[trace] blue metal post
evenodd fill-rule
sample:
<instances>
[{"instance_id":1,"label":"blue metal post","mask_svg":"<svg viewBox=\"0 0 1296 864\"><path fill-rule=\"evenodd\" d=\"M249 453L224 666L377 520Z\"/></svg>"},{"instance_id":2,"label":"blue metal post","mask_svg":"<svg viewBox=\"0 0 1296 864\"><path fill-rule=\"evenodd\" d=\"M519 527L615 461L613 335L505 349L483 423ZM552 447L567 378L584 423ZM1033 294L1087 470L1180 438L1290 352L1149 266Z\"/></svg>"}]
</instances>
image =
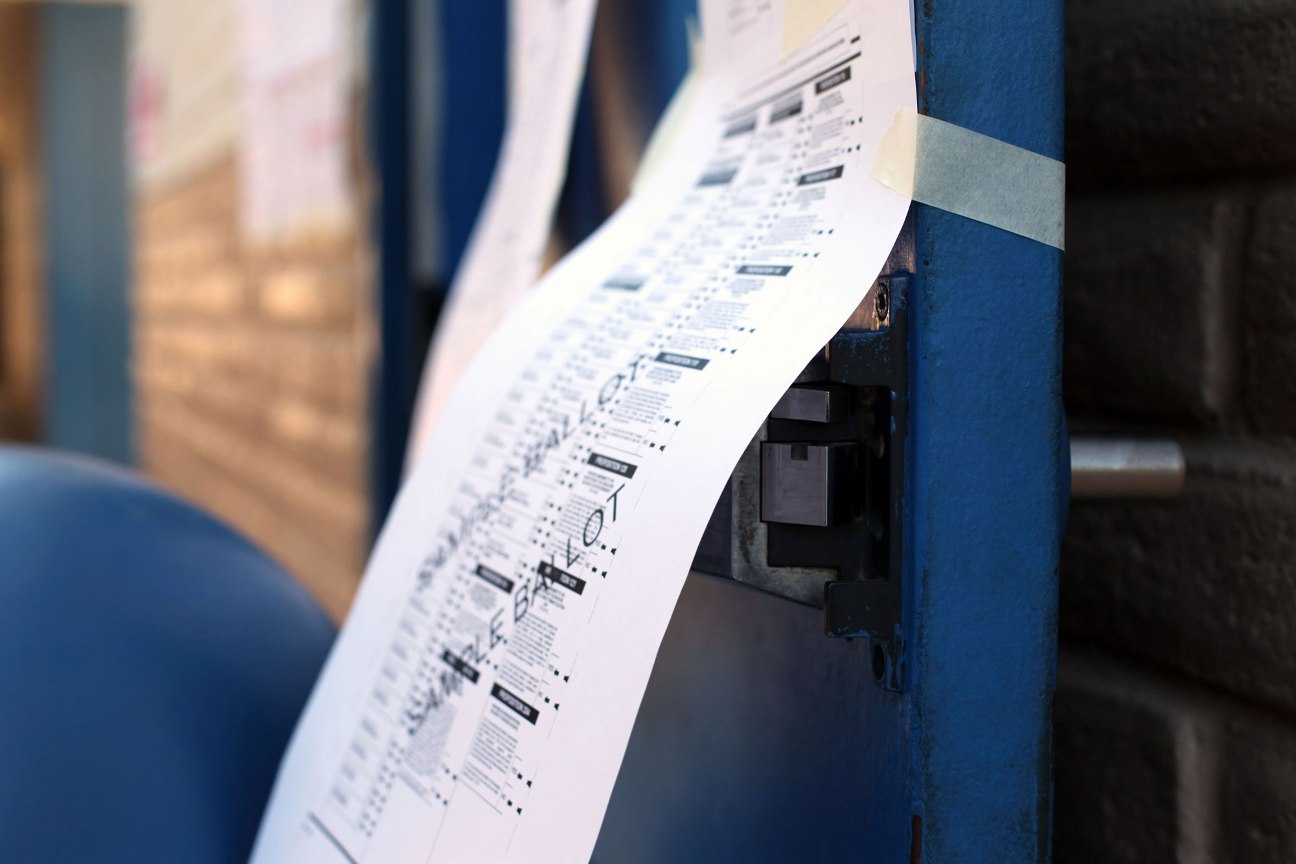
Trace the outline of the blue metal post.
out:
<instances>
[{"instance_id":1,"label":"blue metal post","mask_svg":"<svg viewBox=\"0 0 1296 864\"><path fill-rule=\"evenodd\" d=\"M446 285L467 244L494 167L504 123L506 25L503 0L443 0L431 13L439 16L440 43L413 30L412 4L427 0L379 0L373 4L372 46L373 111L370 121L380 191L374 228L379 252L379 299L380 363L373 380L371 485L375 531L381 525L400 485L412 408L425 353L420 333L426 300L420 300L414 278L414 213L410 193L414 180L412 144L416 112L445 111L439 123L447 132L440 146L441 163L435 167L441 197L431 205L440 210L442 271L433 275ZM437 105L411 104L411 50L434 51L444 89ZM416 189L414 195L429 195L431 190Z\"/></svg>"},{"instance_id":2,"label":"blue metal post","mask_svg":"<svg viewBox=\"0 0 1296 864\"><path fill-rule=\"evenodd\" d=\"M374 531L381 525L398 489L415 384L414 380L411 263L411 213L408 190L410 179L409 30L409 0L381 0L373 5L372 42L372 66L373 96L370 123L379 189L373 230L380 253L378 257L378 319L380 358L373 375L371 463L371 487Z\"/></svg>"},{"instance_id":3,"label":"blue metal post","mask_svg":"<svg viewBox=\"0 0 1296 864\"><path fill-rule=\"evenodd\" d=\"M40 10L41 156L44 185L43 223L47 297L45 440L53 445L126 463L133 462L131 390L128 368L130 343L129 273L130 269L125 111L127 11L122 7L49 4Z\"/></svg>"},{"instance_id":4,"label":"blue metal post","mask_svg":"<svg viewBox=\"0 0 1296 864\"><path fill-rule=\"evenodd\" d=\"M1054 249L945 212L919 206L916 216L917 277L911 304L911 420L908 525L912 695L910 766L915 812L922 820L922 861L1026 862L1048 860L1051 816L1051 715L1056 649L1056 576L1062 520L1065 435L1062 422L1060 253ZM919 51L919 103L923 113L1061 159L1063 127L1062 3L1036 0L929 0L915 9Z\"/></svg>"}]
</instances>

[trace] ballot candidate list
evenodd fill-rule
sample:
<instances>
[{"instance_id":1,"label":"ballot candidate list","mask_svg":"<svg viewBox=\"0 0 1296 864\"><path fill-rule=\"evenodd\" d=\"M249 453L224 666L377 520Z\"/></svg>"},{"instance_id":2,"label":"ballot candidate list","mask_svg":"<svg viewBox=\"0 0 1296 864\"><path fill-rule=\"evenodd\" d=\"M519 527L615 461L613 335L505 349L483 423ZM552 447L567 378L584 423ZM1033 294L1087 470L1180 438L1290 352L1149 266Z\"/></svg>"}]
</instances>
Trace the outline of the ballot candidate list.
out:
<instances>
[{"instance_id":1,"label":"ballot candidate list","mask_svg":"<svg viewBox=\"0 0 1296 864\"><path fill-rule=\"evenodd\" d=\"M867 177L867 167L892 113L913 100L906 8L888 0L853 0L817 40L796 54L704 90L661 176L531 294L471 366L381 537L362 590L286 757L252 860L578 860L590 853L659 641L715 496L765 410L862 296L893 243L908 204ZM770 3L756 3L751 16L710 28L770 42ZM705 2L702 17L715 19L718 2ZM737 417L737 428L722 428L721 416Z\"/></svg>"},{"instance_id":2,"label":"ballot candidate list","mask_svg":"<svg viewBox=\"0 0 1296 864\"><path fill-rule=\"evenodd\" d=\"M834 183L859 166L845 162L856 149L850 92L852 52L775 98L748 106L722 130L710 163L670 216L550 337L505 395L457 493L448 531L442 533L423 564L337 774L309 816L317 829L330 835L342 857L360 860L395 787L425 803L431 821L459 794L474 794L500 813L521 816L546 766L532 754L560 716L565 689L580 672L582 626L598 612L598 597L615 571L621 523L633 513L656 456L668 449L689 405L707 394L709 364L742 351L753 331L746 312L768 280L783 278L820 255L818 239L833 232Z\"/></svg>"}]
</instances>

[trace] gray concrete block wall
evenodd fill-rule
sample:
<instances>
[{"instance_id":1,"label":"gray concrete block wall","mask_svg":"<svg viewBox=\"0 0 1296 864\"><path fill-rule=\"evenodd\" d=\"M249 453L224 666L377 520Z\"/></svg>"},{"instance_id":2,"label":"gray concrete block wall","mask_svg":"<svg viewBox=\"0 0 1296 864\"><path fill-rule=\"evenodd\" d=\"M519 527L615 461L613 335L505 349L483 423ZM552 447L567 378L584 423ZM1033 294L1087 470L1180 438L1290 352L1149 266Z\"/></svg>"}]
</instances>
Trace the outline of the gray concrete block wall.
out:
<instances>
[{"instance_id":1,"label":"gray concrete block wall","mask_svg":"<svg viewBox=\"0 0 1296 864\"><path fill-rule=\"evenodd\" d=\"M1055 751L1056 792L1056 861L1060 864L1104 862L1176 862L1180 864L1239 862L1262 864L1296 861L1296 734L1286 714L1147 664L1136 663L1102 652L1072 646L1063 650L1059 664Z\"/></svg>"},{"instance_id":2,"label":"gray concrete block wall","mask_svg":"<svg viewBox=\"0 0 1296 864\"><path fill-rule=\"evenodd\" d=\"M1229 410L1235 386L1234 295L1227 281L1240 256L1241 205L1231 190L1207 189L1111 195L1075 195L1069 205L1065 296L1068 409L1074 413L1120 414L1134 419L1194 423L1219 419Z\"/></svg>"},{"instance_id":3,"label":"gray concrete block wall","mask_svg":"<svg viewBox=\"0 0 1296 864\"><path fill-rule=\"evenodd\" d=\"M1056 835L1055 860L1060 864L1177 862L1204 864L1214 860L1215 810L1217 731L1209 702L1198 689L1180 687L1166 675L1074 648L1064 651L1059 662L1059 686L1055 714Z\"/></svg>"},{"instance_id":4,"label":"gray concrete block wall","mask_svg":"<svg viewBox=\"0 0 1296 864\"><path fill-rule=\"evenodd\" d=\"M1296 169L1296 53L1296 28L1288 0L1071 0L1067 5L1068 138L1067 147L1072 177L1087 185L1117 186L1127 181L1195 177L1207 172L1234 175Z\"/></svg>"},{"instance_id":5,"label":"gray concrete block wall","mask_svg":"<svg viewBox=\"0 0 1296 864\"><path fill-rule=\"evenodd\" d=\"M1172 503L1074 506L1063 555L1060 616L1062 643L1057 700L1055 854L1057 861L1296 862L1296 0L1070 0L1067 5L1068 243L1066 270L1066 396L1073 429L1166 432L1184 442L1190 474L1184 494Z\"/></svg>"}]
</instances>

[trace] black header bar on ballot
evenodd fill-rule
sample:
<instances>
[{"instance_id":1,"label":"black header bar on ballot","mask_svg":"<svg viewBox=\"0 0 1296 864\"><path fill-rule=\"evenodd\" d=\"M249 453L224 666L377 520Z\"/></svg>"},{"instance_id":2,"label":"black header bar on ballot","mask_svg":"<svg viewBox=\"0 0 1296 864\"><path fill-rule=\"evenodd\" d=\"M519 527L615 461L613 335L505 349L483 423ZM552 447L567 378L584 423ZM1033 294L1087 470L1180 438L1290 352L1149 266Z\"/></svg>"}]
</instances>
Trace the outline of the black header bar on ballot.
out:
<instances>
[{"instance_id":1,"label":"black header bar on ballot","mask_svg":"<svg viewBox=\"0 0 1296 864\"><path fill-rule=\"evenodd\" d=\"M851 76L850 67L846 67L816 82L815 87L815 93L820 94L850 80Z\"/></svg>"},{"instance_id":2,"label":"black header bar on ballot","mask_svg":"<svg viewBox=\"0 0 1296 864\"><path fill-rule=\"evenodd\" d=\"M479 674L478 670L456 655L448 649L444 649L441 659L444 662L461 675L472 683L476 683L479 678Z\"/></svg>"},{"instance_id":3,"label":"black header bar on ballot","mask_svg":"<svg viewBox=\"0 0 1296 864\"><path fill-rule=\"evenodd\" d=\"M726 139L751 132L755 130L757 123L755 115L735 122L728 127L722 135Z\"/></svg>"},{"instance_id":4,"label":"black header bar on ballot","mask_svg":"<svg viewBox=\"0 0 1296 864\"><path fill-rule=\"evenodd\" d=\"M629 479L634 476L638 466L592 451L586 463Z\"/></svg>"},{"instance_id":5,"label":"black header bar on ballot","mask_svg":"<svg viewBox=\"0 0 1296 864\"><path fill-rule=\"evenodd\" d=\"M514 712L533 725L538 721L538 709L523 700L515 694L498 684L492 686L491 695Z\"/></svg>"},{"instance_id":6,"label":"black header bar on ballot","mask_svg":"<svg viewBox=\"0 0 1296 864\"><path fill-rule=\"evenodd\" d=\"M782 120L801 114L803 105L799 97L796 101L777 106L771 111L770 119L770 123L774 124Z\"/></svg>"},{"instance_id":7,"label":"black header bar on ballot","mask_svg":"<svg viewBox=\"0 0 1296 864\"><path fill-rule=\"evenodd\" d=\"M780 277L787 276L793 268L789 265L745 264L740 266L737 270L737 275L764 276L775 276Z\"/></svg>"},{"instance_id":8,"label":"black header bar on ballot","mask_svg":"<svg viewBox=\"0 0 1296 864\"><path fill-rule=\"evenodd\" d=\"M483 564L479 564L474 571L476 576L481 579L507 593L511 593L513 589L514 585L513 581Z\"/></svg>"},{"instance_id":9,"label":"black header bar on ballot","mask_svg":"<svg viewBox=\"0 0 1296 864\"><path fill-rule=\"evenodd\" d=\"M733 180L737 173L737 168L717 168L704 173L697 183L699 187L726 185Z\"/></svg>"},{"instance_id":10,"label":"black header bar on ballot","mask_svg":"<svg viewBox=\"0 0 1296 864\"><path fill-rule=\"evenodd\" d=\"M823 182L840 178L843 173L843 165L838 165L832 167L818 170L801 175L797 181L797 185L808 185Z\"/></svg>"},{"instance_id":11,"label":"black header bar on ballot","mask_svg":"<svg viewBox=\"0 0 1296 864\"><path fill-rule=\"evenodd\" d=\"M709 360L670 352L661 352L654 358L655 362L686 368L701 370L709 363Z\"/></svg>"},{"instance_id":12,"label":"black header bar on ballot","mask_svg":"<svg viewBox=\"0 0 1296 864\"><path fill-rule=\"evenodd\" d=\"M585 586L585 581L547 562L541 562L538 568L538 572L541 577L560 585L578 595L582 594Z\"/></svg>"},{"instance_id":13,"label":"black header bar on ballot","mask_svg":"<svg viewBox=\"0 0 1296 864\"><path fill-rule=\"evenodd\" d=\"M645 280L641 279L623 278L613 278L602 283L602 288L629 291L636 291L642 288Z\"/></svg>"}]
</instances>

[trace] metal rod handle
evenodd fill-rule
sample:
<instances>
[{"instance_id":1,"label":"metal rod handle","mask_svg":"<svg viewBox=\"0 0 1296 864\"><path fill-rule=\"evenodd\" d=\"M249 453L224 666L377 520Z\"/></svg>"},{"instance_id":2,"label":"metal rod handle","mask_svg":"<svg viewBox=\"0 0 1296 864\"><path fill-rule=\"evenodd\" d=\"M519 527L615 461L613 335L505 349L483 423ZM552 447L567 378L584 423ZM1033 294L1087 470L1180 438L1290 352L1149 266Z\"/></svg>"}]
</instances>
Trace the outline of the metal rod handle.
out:
<instances>
[{"instance_id":1,"label":"metal rod handle","mask_svg":"<svg viewBox=\"0 0 1296 864\"><path fill-rule=\"evenodd\" d=\"M1177 442L1169 438L1129 438L1083 435L1073 435L1070 440L1071 494L1072 499L1119 499L1126 498L1163 499L1176 497L1183 488L1185 476L1185 462L1182 450Z\"/></svg>"}]
</instances>

